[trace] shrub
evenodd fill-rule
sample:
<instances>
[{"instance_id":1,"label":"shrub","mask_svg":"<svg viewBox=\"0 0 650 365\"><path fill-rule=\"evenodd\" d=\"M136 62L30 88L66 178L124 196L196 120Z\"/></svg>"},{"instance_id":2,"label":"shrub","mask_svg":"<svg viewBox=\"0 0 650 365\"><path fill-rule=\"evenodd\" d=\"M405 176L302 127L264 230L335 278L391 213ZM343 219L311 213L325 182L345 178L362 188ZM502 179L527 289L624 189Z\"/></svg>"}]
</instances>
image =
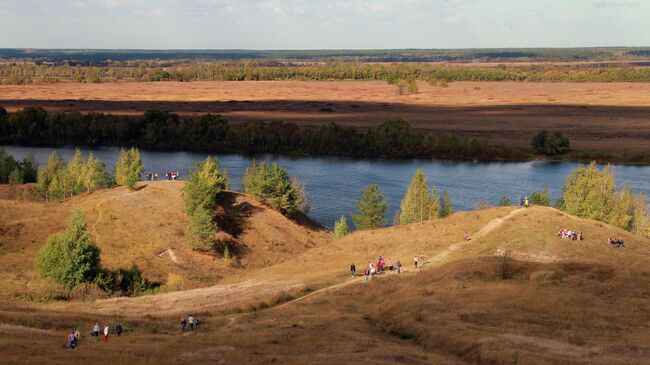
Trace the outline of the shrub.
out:
<instances>
[{"instance_id":1,"label":"shrub","mask_svg":"<svg viewBox=\"0 0 650 365\"><path fill-rule=\"evenodd\" d=\"M335 222L334 233L334 237L335 239L339 239L348 234L349 230L346 217L345 216L341 216L339 220Z\"/></svg>"},{"instance_id":2,"label":"shrub","mask_svg":"<svg viewBox=\"0 0 650 365\"><path fill-rule=\"evenodd\" d=\"M499 206L510 206L511 204L511 202L509 198L505 196L502 196L499 201Z\"/></svg>"},{"instance_id":3,"label":"shrub","mask_svg":"<svg viewBox=\"0 0 650 365\"><path fill-rule=\"evenodd\" d=\"M81 212L76 210L70 220L67 229L49 236L45 244L38 253L37 262L37 270L44 277L50 277L66 289L70 290L80 284L93 282L100 272L100 250L92 241L86 227L85 218Z\"/></svg>"},{"instance_id":4,"label":"shrub","mask_svg":"<svg viewBox=\"0 0 650 365\"><path fill-rule=\"evenodd\" d=\"M530 197L530 203L534 205L548 206L552 205L551 204L549 196L548 187L544 187L543 190L537 192L533 192Z\"/></svg>"},{"instance_id":5,"label":"shrub","mask_svg":"<svg viewBox=\"0 0 650 365\"><path fill-rule=\"evenodd\" d=\"M531 141L531 145L535 153L549 156L553 156L565 153L571 150L569 139L559 132L551 132L544 130L536 134Z\"/></svg>"}]
</instances>

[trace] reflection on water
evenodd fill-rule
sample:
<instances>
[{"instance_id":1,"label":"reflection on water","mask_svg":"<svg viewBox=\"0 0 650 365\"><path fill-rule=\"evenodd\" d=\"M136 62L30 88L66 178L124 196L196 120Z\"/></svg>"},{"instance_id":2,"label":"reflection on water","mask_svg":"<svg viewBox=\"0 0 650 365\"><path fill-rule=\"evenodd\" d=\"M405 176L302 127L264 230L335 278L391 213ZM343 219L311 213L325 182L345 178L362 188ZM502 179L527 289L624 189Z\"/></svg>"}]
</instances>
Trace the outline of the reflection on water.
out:
<instances>
[{"instance_id":1,"label":"reflection on water","mask_svg":"<svg viewBox=\"0 0 650 365\"><path fill-rule=\"evenodd\" d=\"M572 163L553 163L537 161L525 162L487 163L426 160L367 160L329 157L296 157L259 155L255 157L258 161L277 162L288 169L291 175L298 177L306 186L311 204L309 216L331 229L335 221L343 214L348 214L354 210L356 200L365 186L371 183L377 183L389 198L388 221L399 207L400 202L416 169L421 167L439 192L448 190L456 210L473 210L481 199L496 204L501 196L508 196L514 203L521 195L529 195L547 185L553 201L560 196L564 180L578 164ZM192 163L205 159L206 153L140 151L147 172L156 172L163 178L166 171L180 171L182 178ZM628 183L635 193L643 192L650 197L650 167L617 165L614 168L619 184ZM239 190L241 177L253 157L230 154L218 156L220 162L230 173L233 189ZM53 148L35 148L8 146L4 148L18 159L23 159L31 150L40 163L45 163ZM91 151L112 170L118 153L118 148L81 148L84 154ZM55 148L66 161L74 152L74 148Z\"/></svg>"}]
</instances>

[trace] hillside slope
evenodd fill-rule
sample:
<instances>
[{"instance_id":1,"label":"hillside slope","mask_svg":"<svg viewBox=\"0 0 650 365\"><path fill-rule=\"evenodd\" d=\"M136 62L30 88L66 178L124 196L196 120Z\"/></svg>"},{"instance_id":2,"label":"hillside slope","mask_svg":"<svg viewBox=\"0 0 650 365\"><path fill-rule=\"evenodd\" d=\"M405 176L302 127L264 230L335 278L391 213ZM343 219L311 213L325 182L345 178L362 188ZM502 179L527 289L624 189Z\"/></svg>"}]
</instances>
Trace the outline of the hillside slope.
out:
<instances>
[{"instance_id":1,"label":"hillside slope","mask_svg":"<svg viewBox=\"0 0 650 365\"><path fill-rule=\"evenodd\" d=\"M537 207L529 208L505 207L458 213L444 219L403 226L351 233L343 239L319 244L267 267L248 265L216 286L157 295L82 302L30 305L28 310L12 305L0 305L0 347L8 361L19 363L65 363L71 360L91 362L100 357L129 362L165 364L177 363L326 364L376 361L391 364L649 364L650 343L650 240L598 222L577 218L551 208ZM122 338L114 338L108 344L88 339L73 353L60 347L68 327L88 328L96 321L107 323L122 322L129 330ZM347 269L352 261L360 268L379 255L404 262L403 274L387 273L367 282L361 277L350 279ZM190 313L198 314L203 323L198 332L181 337L177 319ZM562 240L555 235L563 227L585 232L585 241ZM623 236L626 248L615 248L607 245L607 236ZM413 268L412 257L424 253L427 258L424 268ZM233 205L247 202L246 197L234 194ZM38 349L30 351L25 342L38 343ZM465 230L473 236L468 242L461 239ZM512 253L513 260L503 258L506 250ZM501 277L507 261L508 279ZM261 237L257 231L250 237Z\"/></svg>"},{"instance_id":2,"label":"hillside slope","mask_svg":"<svg viewBox=\"0 0 650 365\"><path fill-rule=\"evenodd\" d=\"M189 248L189 219L185 213L182 197L183 182L173 181L148 182L139 191L130 191L123 187L103 190L69 199L63 202L44 202L1 200L0 221L0 285L4 298L48 299L57 293L52 284L38 277L34 267L37 252L49 234L64 229L68 218L75 208L85 213L88 228L101 250L102 265L111 269L137 264L148 279L165 284L169 290L194 288L213 285L220 280L241 270L228 268L218 254L211 255L196 253ZM220 229L219 239L228 242L231 250L238 258L238 264L246 268L260 267L284 260L319 244L329 238L326 230L303 216L292 220L265 206L253 197L233 192L225 192L220 195L216 211L217 223Z\"/></svg>"}]
</instances>

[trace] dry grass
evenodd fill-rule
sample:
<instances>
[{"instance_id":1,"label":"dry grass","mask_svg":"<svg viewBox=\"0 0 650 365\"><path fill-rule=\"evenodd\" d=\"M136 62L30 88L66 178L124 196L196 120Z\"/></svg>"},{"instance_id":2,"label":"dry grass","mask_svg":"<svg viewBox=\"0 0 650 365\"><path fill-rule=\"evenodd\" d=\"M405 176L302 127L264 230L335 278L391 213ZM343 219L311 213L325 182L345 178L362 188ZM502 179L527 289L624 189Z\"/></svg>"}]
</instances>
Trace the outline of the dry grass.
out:
<instances>
[{"instance_id":1,"label":"dry grass","mask_svg":"<svg viewBox=\"0 0 650 365\"><path fill-rule=\"evenodd\" d=\"M464 137L483 137L494 143L515 147L528 147L531 136L542 129L557 130L569 136L575 149L621 150L623 146L633 149L647 149L647 141L650 136L650 123L647 117L650 106L650 83L564 83L464 82L451 83L448 88L436 87L421 82L419 94L401 96L396 94L395 87L384 82L342 81L320 82L294 81L253 81L249 82L133 83L28 85L0 85L0 103L10 111L32 105L42 106L49 110L103 111L124 114L139 114L148 109L163 109L186 115L195 115L209 112L222 114L236 121L256 119L289 121L308 126L316 126L330 121L363 128L376 125L389 118L398 117L407 119L419 128L436 132L452 132Z\"/></svg>"},{"instance_id":2,"label":"dry grass","mask_svg":"<svg viewBox=\"0 0 650 365\"><path fill-rule=\"evenodd\" d=\"M0 211L0 289L0 298L20 298L30 300L47 300L63 294L52 283L39 278L34 269L36 254L49 234L63 229L73 209L81 209L85 214L89 230L102 252L102 265L110 269L137 264L148 279L165 284L171 282L170 290L195 288L213 285L226 276L237 275L242 269L228 267L218 252L211 255L195 253L188 245L189 237L187 232L189 221L184 211L182 196L183 182L160 181L148 182L144 188L133 192L123 188L104 190L70 199L64 202L49 203L28 201L0 200L3 207ZM254 198L236 193L224 193L219 205L218 217L231 217L219 220L220 229L227 231L220 234L219 238L228 242L232 254L238 255L234 266L253 268L271 265L303 252L327 239L327 234L321 227L305 218L293 221L264 206Z\"/></svg>"},{"instance_id":3,"label":"dry grass","mask_svg":"<svg viewBox=\"0 0 650 365\"><path fill-rule=\"evenodd\" d=\"M249 266L214 287L127 299L114 299L89 302L30 304L12 301L0 306L0 346L3 360L9 363L53 363L90 362L105 358L117 363L242 363L331 364L363 362L418 364L648 364L650 333L647 324L650 312L650 240L626 233L612 226L569 216L552 208L534 207L527 210L508 207L458 213L437 221L350 234L341 240L321 244L266 267ZM86 333L94 321L111 324L119 319L129 330L122 338L111 338L108 344L85 338L77 350L62 349L67 329L78 326ZM347 269L352 261L360 268L369 260L376 260L378 255L401 260L405 266L404 274L387 273L371 281L348 278ZM197 333L181 336L178 327L179 317L192 311L204 323ZM584 231L586 239L580 242L557 239L556 232L563 227ZM506 250L512 251L511 280L502 280L500 255ZM606 244L608 235L623 236L627 248L615 249ZM412 255L425 253L427 260L424 269L412 269ZM31 203L17 203L12 209L26 215ZM473 239L462 242L462 233L469 230Z\"/></svg>"}]
</instances>

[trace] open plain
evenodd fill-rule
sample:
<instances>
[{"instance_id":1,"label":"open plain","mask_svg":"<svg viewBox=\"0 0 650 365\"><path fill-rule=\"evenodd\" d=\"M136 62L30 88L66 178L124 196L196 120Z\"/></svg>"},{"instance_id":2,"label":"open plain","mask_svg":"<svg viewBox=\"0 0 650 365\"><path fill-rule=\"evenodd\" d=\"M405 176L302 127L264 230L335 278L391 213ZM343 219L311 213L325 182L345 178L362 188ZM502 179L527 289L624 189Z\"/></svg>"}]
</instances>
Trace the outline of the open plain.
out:
<instances>
[{"instance_id":1,"label":"open plain","mask_svg":"<svg viewBox=\"0 0 650 365\"><path fill-rule=\"evenodd\" d=\"M138 115L147 110L160 109L186 115L221 114L234 121L263 120L281 120L311 127L333 122L363 128L375 126L390 118L405 118L418 128L436 133L451 132L463 137L482 137L493 143L513 147L527 147L533 134L543 129L562 132L569 137L574 149L618 151L628 148L634 150L648 150L650 138L650 83L539 83L517 82L454 82L443 88L420 82L418 94L399 95L396 86L377 81L224 81L220 82L163 82L131 83L125 82L94 84L64 83L37 85L0 85L0 104L11 111L30 106L40 106L50 111L99 112Z\"/></svg>"}]
</instances>

